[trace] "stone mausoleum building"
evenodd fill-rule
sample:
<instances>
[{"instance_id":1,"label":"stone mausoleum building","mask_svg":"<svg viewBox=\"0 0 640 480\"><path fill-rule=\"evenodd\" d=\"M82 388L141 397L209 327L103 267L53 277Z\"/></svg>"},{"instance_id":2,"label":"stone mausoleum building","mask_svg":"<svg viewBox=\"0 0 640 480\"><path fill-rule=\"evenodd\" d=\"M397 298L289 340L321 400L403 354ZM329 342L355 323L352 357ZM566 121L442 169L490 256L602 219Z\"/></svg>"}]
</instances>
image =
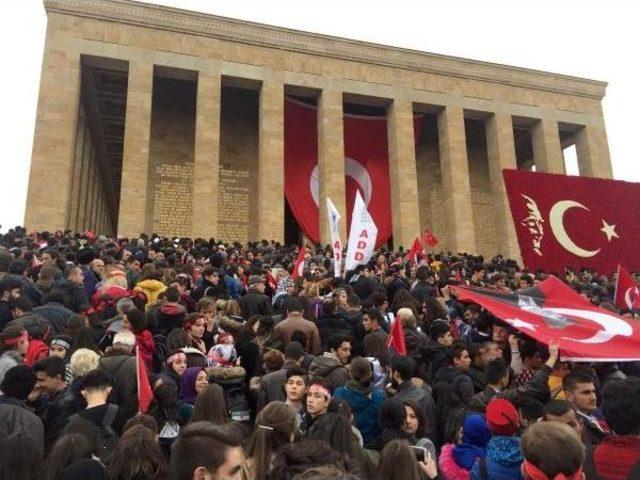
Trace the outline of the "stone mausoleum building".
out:
<instances>
[{"instance_id":1,"label":"stone mausoleum building","mask_svg":"<svg viewBox=\"0 0 640 480\"><path fill-rule=\"evenodd\" d=\"M427 226L440 238L442 249L517 256L518 249L501 173L502 168L535 169L540 172L565 173L563 149L575 144L581 176L613 177L601 104L607 84L597 81L326 36L124 0L44 0L48 20L27 202L25 224L30 231L65 228L131 237L143 232L244 241L264 238L297 243L300 234L284 195L284 136L283 107L286 96L317 105L319 197L329 196L346 219L343 132L344 113L384 115L387 120L390 193L394 245L410 246L414 237ZM425 115L415 143L413 116ZM330 240L326 222L321 222L321 240ZM326 219L325 202L320 202L320 219Z\"/></svg>"}]
</instances>

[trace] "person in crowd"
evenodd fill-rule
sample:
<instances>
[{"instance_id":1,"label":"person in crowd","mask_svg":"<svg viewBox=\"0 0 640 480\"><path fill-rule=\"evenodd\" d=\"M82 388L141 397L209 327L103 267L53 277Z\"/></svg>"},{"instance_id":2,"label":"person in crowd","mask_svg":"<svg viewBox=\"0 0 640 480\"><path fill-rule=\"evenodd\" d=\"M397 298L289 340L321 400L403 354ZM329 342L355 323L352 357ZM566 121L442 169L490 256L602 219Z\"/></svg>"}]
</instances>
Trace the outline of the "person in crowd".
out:
<instances>
[{"instance_id":1,"label":"person in crowd","mask_svg":"<svg viewBox=\"0 0 640 480\"><path fill-rule=\"evenodd\" d=\"M309 367L309 377L312 382L321 378L327 384L332 391L346 384L349 378L349 373L347 367L351 354L351 338L343 335L333 335L328 342L328 351L314 359Z\"/></svg>"},{"instance_id":2,"label":"person in crowd","mask_svg":"<svg viewBox=\"0 0 640 480\"><path fill-rule=\"evenodd\" d=\"M485 457L487 444L491 438L491 433L488 429L484 415L476 414L469 414L465 416L462 425L462 433L458 442L445 444L442 449L440 454L439 463L441 475L445 480L451 480L459 478L461 480L470 478L472 468L477 459Z\"/></svg>"},{"instance_id":3,"label":"person in crowd","mask_svg":"<svg viewBox=\"0 0 640 480\"><path fill-rule=\"evenodd\" d=\"M599 444L588 450L585 473L588 471L588 478L604 478L608 480L620 480L634 478L640 473L640 379L633 377L624 379L614 379L605 384L603 390L603 413L604 417L613 434L604 437ZM571 396L575 400L585 388L585 386L572 390Z\"/></svg>"},{"instance_id":4,"label":"person in crowd","mask_svg":"<svg viewBox=\"0 0 640 480\"><path fill-rule=\"evenodd\" d=\"M303 415L305 410L304 400L307 393L308 381L307 372L303 369L299 367L292 367L286 371L286 381L284 387L286 398L285 403L289 406L296 412L297 420L297 426L299 427L302 422Z\"/></svg>"},{"instance_id":5,"label":"person in crowd","mask_svg":"<svg viewBox=\"0 0 640 480\"><path fill-rule=\"evenodd\" d=\"M116 478L120 480L132 480L145 479L168 480L168 466L165 458L156 440L156 433L141 425L137 425L126 431L117 443L113 461L110 467L111 478ZM135 451L135 455L130 454Z\"/></svg>"},{"instance_id":6,"label":"person in crowd","mask_svg":"<svg viewBox=\"0 0 640 480\"><path fill-rule=\"evenodd\" d=\"M220 277L220 273L217 269L210 265L208 265L201 271L201 279L197 288L193 291L191 295L194 301L199 301L202 297L207 296L224 299L228 298L227 290L223 280Z\"/></svg>"},{"instance_id":7,"label":"person in crowd","mask_svg":"<svg viewBox=\"0 0 640 480\"><path fill-rule=\"evenodd\" d=\"M172 383L164 383L157 386L153 391L154 401L148 415L155 419L158 429L158 442L166 457L170 458L170 449L172 444L178 436L181 428L186 423L179 411L180 406L177 386Z\"/></svg>"},{"instance_id":8,"label":"person in crowd","mask_svg":"<svg viewBox=\"0 0 640 480\"><path fill-rule=\"evenodd\" d=\"M198 394L204 390L209 384L207 374L205 369L201 367L189 367L180 378L180 413L184 420L187 421L191 419L195 406L196 401Z\"/></svg>"},{"instance_id":9,"label":"person in crowd","mask_svg":"<svg viewBox=\"0 0 640 480\"><path fill-rule=\"evenodd\" d=\"M246 447L246 458L242 465L242 478L246 480L268 480L274 454L279 447L293 441L297 426L296 412L282 401L272 401L257 416L254 429Z\"/></svg>"},{"instance_id":10,"label":"person in crowd","mask_svg":"<svg viewBox=\"0 0 640 480\"><path fill-rule=\"evenodd\" d=\"M195 422L186 426L183 430L172 448L172 453L169 468L169 475L172 480L198 480L202 479L219 480L240 480L241 469L244 456L241 444L241 434L234 425L214 425L207 422Z\"/></svg>"},{"instance_id":11,"label":"person in crowd","mask_svg":"<svg viewBox=\"0 0 640 480\"><path fill-rule=\"evenodd\" d=\"M217 344L210 348L207 357L211 366L217 366L230 367L236 364L238 356L234 343L234 339L232 334L225 332L218 333Z\"/></svg>"},{"instance_id":12,"label":"person in crowd","mask_svg":"<svg viewBox=\"0 0 640 480\"><path fill-rule=\"evenodd\" d=\"M204 354L206 354L208 350L205 340L206 325L206 321L203 315L198 313L192 313L185 317L182 324L182 328L190 334L190 344L189 346L198 350ZM209 341L212 342L212 337ZM212 344L208 346L211 348Z\"/></svg>"},{"instance_id":13,"label":"person in crowd","mask_svg":"<svg viewBox=\"0 0 640 480\"><path fill-rule=\"evenodd\" d=\"M132 332L135 336L135 346L144 362L147 367L151 367L156 347L151 332L148 328L147 320L144 313L135 308L128 311L123 317L123 330Z\"/></svg>"},{"instance_id":14,"label":"person in crowd","mask_svg":"<svg viewBox=\"0 0 640 480\"><path fill-rule=\"evenodd\" d=\"M44 460L42 446L30 435L20 432L4 432L0 439L0 480L12 480L16 479L25 480L41 480L43 477L43 468Z\"/></svg>"},{"instance_id":15,"label":"person in crowd","mask_svg":"<svg viewBox=\"0 0 640 480\"><path fill-rule=\"evenodd\" d=\"M179 350L170 352L163 366L163 370L160 374L161 383L173 383L178 387L180 383L180 378L187 368L187 357L185 353Z\"/></svg>"},{"instance_id":16,"label":"person in crowd","mask_svg":"<svg viewBox=\"0 0 640 480\"><path fill-rule=\"evenodd\" d=\"M167 287L162 281L162 276L161 272L150 269L145 273L144 268L142 274L142 279L138 281L134 289L134 291L140 292L145 295L147 302L146 306L147 312L151 310L152 307L158 304L159 299L159 295L165 291Z\"/></svg>"},{"instance_id":17,"label":"person in crowd","mask_svg":"<svg viewBox=\"0 0 640 480\"><path fill-rule=\"evenodd\" d=\"M45 450L49 450L66 424L71 414L75 413L73 410L74 403L70 391L67 391L67 384L65 378L65 362L61 359L57 357L48 357L35 364L34 369L37 378L36 383L36 388L39 394L45 398L45 408L41 415L45 431Z\"/></svg>"},{"instance_id":18,"label":"person in crowd","mask_svg":"<svg viewBox=\"0 0 640 480\"><path fill-rule=\"evenodd\" d=\"M474 394L473 383L468 373L471 362L466 345L462 343L453 344L450 350L452 362L449 367L442 368L435 374L434 382L443 381L449 383L456 394L462 400L464 404L469 405Z\"/></svg>"},{"instance_id":19,"label":"person in crowd","mask_svg":"<svg viewBox=\"0 0 640 480\"><path fill-rule=\"evenodd\" d=\"M567 400L574 408L581 422L581 426L583 443L588 446L597 445L609 432L608 426L602 417L601 412L598 411L596 389L593 377L585 372L578 371L567 375L563 380L563 387Z\"/></svg>"},{"instance_id":20,"label":"person in crowd","mask_svg":"<svg viewBox=\"0 0 640 480\"><path fill-rule=\"evenodd\" d=\"M521 440L521 447L524 460L522 468L524 480L551 480L555 479L580 480L584 479L582 466L585 455L584 448L579 437L570 427L556 422L546 422L533 425L524 430ZM625 475L619 478L630 478Z\"/></svg>"},{"instance_id":21,"label":"person in crowd","mask_svg":"<svg viewBox=\"0 0 640 480\"><path fill-rule=\"evenodd\" d=\"M25 403L36 385L36 376L33 370L25 365L19 365L8 370L0 384L0 390L2 394L0 398L0 438L4 438L12 434L24 435L32 438L42 455L44 451L44 427L40 418L31 411Z\"/></svg>"},{"instance_id":22,"label":"person in crowd","mask_svg":"<svg viewBox=\"0 0 640 480\"><path fill-rule=\"evenodd\" d=\"M83 270L83 274L84 278L83 283L86 294L90 299L95 292L96 292L98 284L101 282L104 275L105 265L104 261L99 258L93 258Z\"/></svg>"},{"instance_id":23,"label":"person in crowd","mask_svg":"<svg viewBox=\"0 0 640 480\"><path fill-rule=\"evenodd\" d=\"M49 345L49 356L54 356L60 358L65 361L66 370L65 379L69 384L73 379L70 367L70 360L72 355L73 339L67 335L56 335L51 338Z\"/></svg>"},{"instance_id":24,"label":"person in crowd","mask_svg":"<svg viewBox=\"0 0 640 480\"><path fill-rule=\"evenodd\" d=\"M381 450L380 460L378 468L380 480L393 480L397 479L418 480L425 478L432 480L438 478L438 472L434 457L428 451L425 458L416 458L416 452L412 450L410 444L404 440L392 440Z\"/></svg>"},{"instance_id":25,"label":"person in crowd","mask_svg":"<svg viewBox=\"0 0 640 480\"><path fill-rule=\"evenodd\" d=\"M99 368L105 371L110 377L114 387L109 398L109 402L118 405L124 418L131 418L138 410L137 383L137 373L136 358L133 352L136 339L133 333L128 331L118 332L114 337L113 345L99 361Z\"/></svg>"},{"instance_id":26,"label":"person in crowd","mask_svg":"<svg viewBox=\"0 0 640 480\"><path fill-rule=\"evenodd\" d=\"M152 323L160 333L166 336L172 330L180 327L187 313L185 307L179 303L180 299L180 291L175 287L169 287L164 293L165 300L152 313Z\"/></svg>"},{"instance_id":27,"label":"person in crowd","mask_svg":"<svg viewBox=\"0 0 640 480\"><path fill-rule=\"evenodd\" d=\"M486 411L486 423L492 436L486 445L486 456L481 456L476 459L471 470L471 480L484 480L485 477L494 480L518 480L523 479L521 469L523 459L520 447L520 441L517 435L520 429L520 417L514 405L506 399L497 398L490 401Z\"/></svg>"},{"instance_id":28,"label":"person in crowd","mask_svg":"<svg viewBox=\"0 0 640 480\"><path fill-rule=\"evenodd\" d=\"M489 401L501 393L500 392L507 388L510 382L510 374L509 367L503 358L498 358L487 363L483 374L486 382L486 388L481 392L475 394L470 401L470 408L475 411L480 412L484 412Z\"/></svg>"},{"instance_id":29,"label":"person in crowd","mask_svg":"<svg viewBox=\"0 0 640 480\"><path fill-rule=\"evenodd\" d=\"M437 458L435 446L433 442L429 437L430 430L434 426L429 426L425 417L423 417L422 413L412 401L404 400L402 402L404 406L406 416L403 430L411 436L415 438L415 445L426 449L431 453L433 458Z\"/></svg>"},{"instance_id":30,"label":"person in crowd","mask_svg":"<svg viewBox=\"0 0 640 480\"><path fill-rule=\"evenodd\" d=\"M216 424L224 424L229 422L229 413L224 391L220 385L214 383L208 385L202 390L197 395L194 407L193 415L191 419L192 422L207 421Z\"/></svg>"},{"instance_id":31,"label":"person in crowd","mask_svg":"<svg viewBox=\"0 0 640 480\"><path fill-rule=\"evenodd\" d=\"M286 397L286 393L284 387L287 380L287 374L288 370L299 367L303 358L304 352L303 346L299 342L292 341L287 344L284 355L284 363L281 369L267 374L261 377L260 382L257 399L257 408L260 409L272 401L285 401Z\"/></svg>"},{"instance_id":32,"label":"person in crowd","mask_svg":"<svg viewBox=\"0 0 640 480\"><path fill-rule=\"evenodd\" d=\"M453 345L454 340L451 334L450 327L445 320L435 320L429 328L429 334L431 341L425 345L424 360L427 366L426 376L427 380L433 380L436 374L441 368L446 367L450 358L449 348Z\"/></svg>"},{"instance_id":33,"label":"person in crowd","mask_svg":"<svg viewBox=\"0 0 640 480\"><path fill-rule=\"evenodd\" d=\"M266 316L272 314L272 310L271 303L268 296L264 294L265 290L265 278L261 275L251 275L249 278L248 285L249 291L239 299L238 303L242 313L242 317L246 320L255 315Z\"/></svg>"},{"instance_id":34,"label":"person in crowd","mask_svg":"<svg viewBox=\"0 0 640 480\"><path fill-rule=\"evenodd\" d=\"M23 364L25 356L29 347L29 338L28 333L22 325L15 324L5 326L0 334L0 383L3 379L7 371L16 366Z\"/></svg>"},{"instance_id":35,"label":"person in crowd","mask_svg":"<svg viewBox=\"0 0 640 480\"><path fill-rule=\"evenodd\" d=\"M2 329L13 319L10 302L12 300L20 297L22 284L19 280L10 276L0 279L0 329Z\"/></svg>"},{"instance_id":36,"label":"person in crowd","mask_svg":"<svg viewBox=\"0 0 640 480\"><path fill-rule=\"evenodd\" d=\"M276 325L275 330L282 342L287 343L291 340L291 336L293 332L299 330L303 332L307 335L307 343L304 349L315 355L319 355L321 351L321 341L319 332L317 327L314 323L307 320L302 317L303 309L302 305L298 299L291 298L287 303L284 311L286 317Z\"/></svg>"},{"instance_id":37,"label":"person in crowd","mask_svg":"<svg viewBox=\"0 0 640 480\"><path fill-rule=\"evenodd\" d=\"M351 379L343 386L336 389L334 393L334 399L345 399L352 409L354 418L354 425L360 432L363 438L364 446L368 448L374 445L380 433L380 428L378 420L378 412L384 399L383 391L371 389L371 384L373 373L370 363L365 359L361 357L355 357L350 364L350 375Z\"/></svg>"},{"instance_id":38,"label":"person in crowd","mask_svg":"<svg viewBox=\"0 0 640 480\"><path fill-rule=\"evenodd\" d=\"M91 372L97 369L99 365L100 356L95 351L82 348L75 351L70 357L68 371L71 375L72 381L76 379L81 379ZM67 383L71 384L68 379Z\"/></svg>"},{"instance_id":39,"label":"person in crowd","mask_svg":"<svg viewBox=\"0 0 640 480\"><path fill-rule=\"evenodd\" d=\"M359 470L357 464L353 461L343 452L337 451L326 442L322 440L308 439L284 445L276 452L271 470L273 479L296 478L303 476L322 479L333 478L344 480L363 480L358 474Z\"/></svg>"},{"instance_id":40,"label":"person in crowd","mask_svg":"<svg viewBox=\"0 0 640 480\"><path fill-rule=\"evenodd\" d=\"M323 416L326 415L333 395L329 387L324 383L320 381L310 381L310 384L307 390L306 401L306 411L303 417L301 428L302 433L308 433L310 429L317 420Z\"/></svg>"},{"instance_id":41,"label":"person in crowd","mask_svg":"<svg viewBox=\"0 0 640 480\"><path fill-rule=\"evenodd\" d=\"M44 480L51 480L81 478L90 478L93 480L108 480L108 475L105 466L101 464L99 460L93 458L93 454L95 450L95 443L94 439L81 433L67 433L56 440L47 458L45 466Z\"/></svg>"},{"instance_id":42,"label":"person in crowd","mask_svg":"<svg viewBox=\"0 0 640 480\"><path fill-rule=\"evenodd\" d=\"M337 334L349 336L352 334L352 327L345 319L340 316L336 310L336 302L332 299L325 299L322 304L322 312L316 322L317 325L320 332L322 347L326 349L330 337Z\"/></svg>"},{"instance_id":43,"label":"person in crowd","mask_svg":"<svg viewBox=\"0 0 640 480\"><path fill-rule=\"evenodd\" d=\"M580 438L582 435L582 425L575 410L569 402L564 400L551 399L544 407L542 421L545 422L557 422L565 424L574 430Z\"/></svg>"},{"instance_id":44,"label":"person in crowd","mask_svg":"<svg viewBox=\"0 0 640 480\"><path fill-rule=\"evenodd\" d=\"M90 302L83 285L84 277L82 268L75 265L68 265L64 274L64 279L54 285L54 289L58 289L65 293L65 300L64 306L75 313L85 312L91 307Z\"/></svg>"},{"instance_id":45,"label":"person in crowd","mask_svg":"<svg viewBox=\"0 0 640 480\"><path fill-rule=\"evenodd\" d=\"M377 309L370 309L363 312L362 319L362 325L365 332L364 342L368 336L381 336L381 342L386 344L389 335L384 331L383 327L386 323L382 313Z\"/></svg>"}]
</instances>

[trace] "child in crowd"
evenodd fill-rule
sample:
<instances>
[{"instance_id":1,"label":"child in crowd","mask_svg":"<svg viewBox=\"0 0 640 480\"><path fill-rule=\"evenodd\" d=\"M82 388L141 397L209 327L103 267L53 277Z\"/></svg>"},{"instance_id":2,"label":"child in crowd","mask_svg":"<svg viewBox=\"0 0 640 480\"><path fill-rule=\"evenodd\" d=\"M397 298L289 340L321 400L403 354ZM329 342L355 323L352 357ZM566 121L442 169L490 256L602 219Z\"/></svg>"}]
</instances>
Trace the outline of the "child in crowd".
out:
<instances>
[{"instance_id":1,"label":"child in crowd","mask_svg":"<svg viewBox=\"0 0 640 480\"><path fill-rule=\"evenodd\" d=\"M210 366L222 366L229 367L234 366L238 358L237 352L234 345L234 337L229 333L220 333L217 338L217 344L215 345L209 350L208 355Z\"/></svg>"}]
</instances>

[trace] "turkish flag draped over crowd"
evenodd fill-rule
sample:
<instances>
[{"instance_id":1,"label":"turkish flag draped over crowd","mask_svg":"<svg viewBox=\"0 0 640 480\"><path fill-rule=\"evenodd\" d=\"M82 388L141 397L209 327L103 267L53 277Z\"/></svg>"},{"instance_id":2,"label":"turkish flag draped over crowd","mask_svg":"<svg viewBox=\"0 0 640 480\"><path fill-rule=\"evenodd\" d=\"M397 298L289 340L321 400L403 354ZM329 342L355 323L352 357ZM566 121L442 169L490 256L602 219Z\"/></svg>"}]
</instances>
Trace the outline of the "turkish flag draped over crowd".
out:
<instances>
[{"instance_id":1,"label":"turkish flag draped over crowd","mask_svg":"<svg viewBox=\"0 0 640 480\"><path fill-rule=\"evenodd\" d=\"M634 278L621 266L619 266L615 291L615 306L621 309L640 309L640 291Z\"/></svg>"},{"instance_id":2,"label":"turkish flag draped over crowd","mask_svg":"<svg viewBox=\"0 0 640 480\"><path fill-rule=\"evenodd\" d=\"M559 343L561 359L567 361L631 361L640 360L640 325L626 320L609 311L598 308L556 277L552 276L532 288L512 293L482 288L450 287L453 293L460 301L478 304L514 328L542 343L547 344L553 339Z\"/></svg>"},{"instance_id":3,"label":"turkish flag draped over crowd","mask_svg":"<svg viewBox=\"0 0 640 480\"><path fill-rule=\"evenodd\" d=\"M577 269L584 267L594 268L601 273L609 275L616 271L619 262L634 270L640 269L640 255L636 252L640 239L640 184L612 180L512 170L502 170L523 261L527 268L561 271L565 266Z\"/></svg>"},{"instance_id":4,"label":"turkish flag draped over crowd","mask_svg":"<svg viewBox=\"0 0 640 480\"><path fill-rule=\"evenodd\" d=\"M360 191L366 205L378 228L376 248L388 241L392 233L387 132L387 122L385 116L370 116L344 115L343 121L344 133L346 200L347 225L351 225L351 213L353 209L356 189ZM285 116L284 120L285 140L285 194L295 218L307 238L314 242L319 242L319 202L326 200L320 198L319 191L317 107L290 99L285 99ZM422 118L416 116L415 123L418 133Z\"/></svg>"}]
</instances>

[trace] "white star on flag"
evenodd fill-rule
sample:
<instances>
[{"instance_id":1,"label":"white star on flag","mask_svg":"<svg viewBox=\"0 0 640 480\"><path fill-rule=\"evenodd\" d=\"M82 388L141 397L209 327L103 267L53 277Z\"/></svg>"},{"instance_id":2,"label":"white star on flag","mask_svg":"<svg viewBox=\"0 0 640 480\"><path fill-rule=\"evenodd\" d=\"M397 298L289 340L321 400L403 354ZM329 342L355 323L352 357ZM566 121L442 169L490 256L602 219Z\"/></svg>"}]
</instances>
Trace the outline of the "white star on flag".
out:
<instances>
[{"instance_id":1,"label":"white star on flag","mask_svg":"<svg viewBox=\"0 0 640 480\"><path fill-rule=\"evenodd\" d=\"M610 242L613 237L618 238L619 238L619 235L615 232L616 225L609 225L603 218L602 220L603 226L600 230L606 235L609 242Z\"/></svg>"}]
</instances>

